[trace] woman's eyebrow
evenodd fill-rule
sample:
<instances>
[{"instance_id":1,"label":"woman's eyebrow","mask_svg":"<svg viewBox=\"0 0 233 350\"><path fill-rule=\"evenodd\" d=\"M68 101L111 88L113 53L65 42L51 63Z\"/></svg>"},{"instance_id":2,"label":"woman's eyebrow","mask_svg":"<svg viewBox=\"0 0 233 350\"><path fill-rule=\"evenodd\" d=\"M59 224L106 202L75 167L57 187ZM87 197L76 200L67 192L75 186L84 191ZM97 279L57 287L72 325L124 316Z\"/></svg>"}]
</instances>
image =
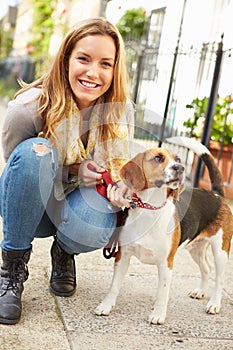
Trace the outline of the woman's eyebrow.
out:
<instances>
[{"instance_id":1,"label":"woman's eyebrow","mask_svg":"<svg viewBox=\"0 0 233 350\"><path fill-rule=\"evenodd\" d=\"M92 56L87 53L81 50L77 50L76 53L76 54L80 54L84 55L88 57L90 57ZM103 60L110 60L115 61L115 58L111 57L104 57L100 59Z\"/></svg>"},{"instance_id":2,"label":"woman's eyebrow","mask_svg":"<svg viewBox=\"0 0 233 350\"><path fill-rule=\"evenodd\" d=\"M80 54L90 57L90 55L85 52L81 50L78 50L77 49L76 54Z\"/></svg>"},{"instance_id":3,"label":"woman's eyebrow","mask_svg":"<svg viewBox=\"0 0 233 350\"><path fill-rule=\"evenodd\" d=\"M111 57L105 57L107 58L102 58L102 60L109 60L114 61L115 59Z\"/></svg>"}]
</instances>

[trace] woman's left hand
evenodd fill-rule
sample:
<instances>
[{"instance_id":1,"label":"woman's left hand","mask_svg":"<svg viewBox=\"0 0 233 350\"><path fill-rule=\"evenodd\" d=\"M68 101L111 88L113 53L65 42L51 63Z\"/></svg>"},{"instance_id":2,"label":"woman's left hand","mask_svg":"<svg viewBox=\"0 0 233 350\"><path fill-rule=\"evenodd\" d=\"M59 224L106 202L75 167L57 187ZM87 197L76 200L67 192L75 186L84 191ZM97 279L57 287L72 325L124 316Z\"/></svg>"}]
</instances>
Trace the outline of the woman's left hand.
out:
<instances>
[{"instance_id":1,"label":"woman's left hand","mask_svg":"<svg viewBox=\"0 0 233 350\"><path fill-rule=\"evenodd\" d=\"M123 209L126 208L124 207L129 208L130 206L130 202L126 199L127 197L132 195L132 191L125 185L123 181L119 181L117 184L117 186L112 185L108 185L107 190L107 197L109 200L113 205Z\"/></svg>"}]
</instances>

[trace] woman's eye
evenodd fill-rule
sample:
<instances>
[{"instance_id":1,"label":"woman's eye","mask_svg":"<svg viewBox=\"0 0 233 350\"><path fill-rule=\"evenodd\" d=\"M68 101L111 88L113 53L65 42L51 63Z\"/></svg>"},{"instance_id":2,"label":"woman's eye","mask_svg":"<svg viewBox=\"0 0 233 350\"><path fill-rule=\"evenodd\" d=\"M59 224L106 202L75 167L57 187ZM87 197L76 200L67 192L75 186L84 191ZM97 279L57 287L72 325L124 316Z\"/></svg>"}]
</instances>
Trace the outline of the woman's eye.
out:
<instances>
[{"instance_id":1,"label":"woman's eye","mask_svg":"<svg viewBox=\"0 0 233 350\"><path fill-rule=\"evenodd\" d=\"M103 66L110 67L112 67L112 64L109 62L105 61L101 64L103 64Z\"/></svg>"},{"instance_id":2,"label":"woman's eye","mask_svg":"<svg viewBox=\"0 0 233 350\"><path fill-rule=\"evenodd\" d=\"M87 62L87 58L84 56L80 56L79 55L78 60L83 62Z\"/></svg>"}]
</instances>

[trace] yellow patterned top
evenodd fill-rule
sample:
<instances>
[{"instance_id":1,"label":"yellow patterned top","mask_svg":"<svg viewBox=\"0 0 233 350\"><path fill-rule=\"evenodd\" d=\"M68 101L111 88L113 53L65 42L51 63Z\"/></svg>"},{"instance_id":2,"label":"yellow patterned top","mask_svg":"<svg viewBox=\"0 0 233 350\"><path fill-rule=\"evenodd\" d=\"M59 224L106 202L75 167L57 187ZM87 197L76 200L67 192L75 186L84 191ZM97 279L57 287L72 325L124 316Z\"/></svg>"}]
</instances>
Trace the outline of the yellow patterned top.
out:
<instances>
[{"instance_id":1,"label":"yellow patterned top","mask_svg":"<svg viewBox=\"0 0 233 350\"><path fill-rule=\"evenodd\" d=\"M109 171L114 181L120 181L119 172L120 168L130 159L130 151L129 146L130 142L133 138L134 128L134 109L131 102L127 101L125 109L119 121L117 130L118 136L116 139L110 139L104 142L101 142L98 134L99 131L98 126L103 123L100 110L102 109L97 106L93 108L89 121L88 135L86 148L84 146L81 138L82 122L79 109L73 101L69 104L67 116L57 127L55 131L56 139L59 140L56 145L58 152L60 164L69 165L76 163L80 163L84 160L88 159L92 160Z\"/></svg>"}]
</instances>

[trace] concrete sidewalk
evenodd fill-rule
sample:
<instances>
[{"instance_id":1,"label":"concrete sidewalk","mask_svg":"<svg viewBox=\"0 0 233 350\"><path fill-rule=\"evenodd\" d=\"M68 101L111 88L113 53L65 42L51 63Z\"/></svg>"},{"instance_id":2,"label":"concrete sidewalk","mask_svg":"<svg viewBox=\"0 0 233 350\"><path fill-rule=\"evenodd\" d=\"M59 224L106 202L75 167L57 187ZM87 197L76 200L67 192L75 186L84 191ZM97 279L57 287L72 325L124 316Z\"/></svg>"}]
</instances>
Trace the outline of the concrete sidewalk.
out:
<instances>
[{"instance_id":1,"label":"concrete sidewalk","mask_svg":"<svg viewBox=\"0 0 233 350\"><path fill-rule=\"evenodd\" d=\"M199 284L199 273L196 266L185 249L181 249L176 256L169 301L166 324L162 326L149 325L147 319L153 305L156 291L157 275L156 267L142 264L135 259L133 259L128 273L123 285L116 308L109 317L99 317L94 314L94 309L102 299L109 288L112 276L113 260L106 260L103 256L101 250L76 257L78 284L77 292L71 298L61 298L52 296L49 291L50 254L51 238L35 239L33 246L33 252L29 265L30 275L29 279L25 284L25 290L23 296L23 309L22 318L19 324L12 326L0 325L0 349L23 350L95 350L99 349L114 350L126 349L130 350L171 349L233 349L233 329L232 325L233 309L233 248L231 253L225 276L225 285L221 313L215 316L206 314L204 310L207 299L201 300L194 300L187 297L188 292ZM209 297L213 283L213 275L210 281Z\"/></svg>"}]
</instances>

